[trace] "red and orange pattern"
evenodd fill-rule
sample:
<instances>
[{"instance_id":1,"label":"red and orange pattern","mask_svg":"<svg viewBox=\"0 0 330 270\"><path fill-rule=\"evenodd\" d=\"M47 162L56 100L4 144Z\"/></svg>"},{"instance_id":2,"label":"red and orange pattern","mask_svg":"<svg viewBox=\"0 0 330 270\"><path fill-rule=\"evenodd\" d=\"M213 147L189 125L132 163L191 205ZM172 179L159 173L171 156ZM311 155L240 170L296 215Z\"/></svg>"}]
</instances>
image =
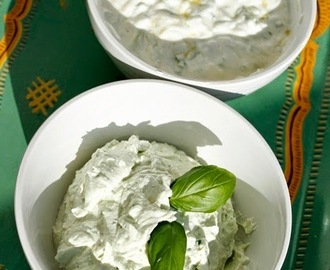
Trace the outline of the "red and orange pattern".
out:
<instances>
[{"instance_id":1,"label":"red and orange pattern","mask_svg":"<svg viewBox=\"0 0 330 270\"><path fill-rule=\"evenodd\" d=\"M303 138L303 127L304 121L311 108L310 94L312 87L314 78L313 73L319 48L315 40L327 30L330 24L330 2L326 0L318 0L318 13L312 35L309 41L301 54L299 64L295 68L296 77L292 89L292 98L294 103L287 116L285 127L285 146L284 157L285 161L284 172L288 185L292 202L295 199L301 183L304 169Z\"/></svg>"},{"instance_id":2,"label":"red and orange pattern","mask_svg":"<svg viewBox=\"0 0 330 270\"><path fill-rule=\"evenodd\" d=\"M32 4L32 0L17 0L13 8L6 14L4 18L5 22L5 32L4 36L0 39L0 69L2 68L18 44L21 38L23 30L22 21L28 14L31 8Z\"/></svg>"},{"instance_id":3,"label":"red and orange pattern","mask_svg":"<svg viewBox=\"0 0 330 270\"><path fill-rule=\"evenodd\" d=\"M15 4L11 10L4 16L4 21L5 31L3 35L0 40L0 106L4 92L6 79L9 72L9 61L11 58L14 51L17 47L22 37L23 32L23 28L22 21L29 13L31 9L32 5L32 0L17 0Z\"/></svg>"}]
</instances>

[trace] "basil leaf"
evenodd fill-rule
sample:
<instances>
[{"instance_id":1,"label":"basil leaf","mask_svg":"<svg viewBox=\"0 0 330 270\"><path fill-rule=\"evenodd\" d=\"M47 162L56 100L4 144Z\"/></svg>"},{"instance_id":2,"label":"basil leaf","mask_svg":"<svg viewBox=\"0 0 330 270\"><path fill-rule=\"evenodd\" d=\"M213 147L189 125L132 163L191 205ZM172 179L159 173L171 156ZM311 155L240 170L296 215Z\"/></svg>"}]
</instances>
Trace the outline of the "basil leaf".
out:
<instances>
[{"instance_id":1,"label":"basil leaf","mask_svg":"<svg viewBox=\"0 0 330 270\"><path fill-rule=\"evenodd\" d=\"M232 195L234 191L236 183L236 179L235 175L225 169L212 165L207 165L205 166L201 166L195 167L183 175L176 179L171 188L172 190L172 195L170 198L170 205L174 208L182 211L210 213L216 211L219 207L223 206Z\"/></svg>"},{"instance_id":2,"label":"basil leaf","mask_svg":"<svg viewBox=\"0 0 330 270\"><path fill-rule=\"evenodd\" d=\"M185 232L183 226L179 223L175 221L171 223L164 221L165 222L160 222L151 234L150 239L147 245L147 252L150 265L152 270L182 270L184 266L187 241Z\"/></svg>"}]
</instances>

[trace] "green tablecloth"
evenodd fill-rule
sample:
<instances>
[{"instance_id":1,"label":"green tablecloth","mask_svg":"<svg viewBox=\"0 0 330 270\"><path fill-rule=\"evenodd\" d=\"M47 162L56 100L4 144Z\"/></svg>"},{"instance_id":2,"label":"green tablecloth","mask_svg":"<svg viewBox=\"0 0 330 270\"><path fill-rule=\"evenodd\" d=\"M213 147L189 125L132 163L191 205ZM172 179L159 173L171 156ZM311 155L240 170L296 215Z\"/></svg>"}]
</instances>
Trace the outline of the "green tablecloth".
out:
<instances>
[{"instance_id":1,"label":"green tablecloth","mask_svg":"<svg viewBox=\"0 0 330 270\"><path fill-rule=\"evenodd\" d=\"M0 239L0 263L8 270L29 269L17 235L14 216L14 193L16 178L22 156L31 138L38 128L51 113L68 100L78 94L97 85L125 78L115 66L96 40L88 18L85 2L81 0L0 0ZM292 199L293 219L293 229L290 247L283 269L330 269L330 178L330 28L330 0L318 0L318 16L313 34L305 49L292 65L277 79L265 87L252 94L234 99L226 102L251 122L267 141L274 152L285 174Z\"/></svg>"}]
</instances>

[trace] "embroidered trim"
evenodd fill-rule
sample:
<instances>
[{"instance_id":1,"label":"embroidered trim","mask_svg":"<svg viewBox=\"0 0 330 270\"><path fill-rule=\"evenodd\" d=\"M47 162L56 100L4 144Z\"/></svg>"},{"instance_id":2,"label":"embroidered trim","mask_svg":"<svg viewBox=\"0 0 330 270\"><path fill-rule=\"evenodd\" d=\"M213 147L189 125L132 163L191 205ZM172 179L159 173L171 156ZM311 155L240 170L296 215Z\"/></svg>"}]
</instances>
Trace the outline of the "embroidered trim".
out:
<instances>
[{"instance_id":1,"label":"embroidered trim","mask_svg":"<svg viewBox=\"0 0 330 270\"><path fill-rule=\"evenodd\" d=\"M295 269L303 269L305 254L306 253L310 229L312 220L317 183L317 179L319 175L320 164L323 151L323 143L327 129L328 121L330 114L330 54L328 57L328 62L326 74L326 78L324 90L320 107L320 113L318 119L316 134L316 139L314 145L314 149L312 158L311 169L309 174L306 194L306 198L303 207L303 213L300 234L298 244L298 252L297 252Z\"/></svg>"},{"instance_id":2,"label":"embroidered trim","mask_svg":"<svg viewBox=\"0 0 330 270\"><path fill-rule=\"evenodd\" d=\"M21 37L23 28L22 24L22 20L27 16L32 5L32 0L17 0L15 5L10 12L5 15L5 22L6 30L4 35L0 41L0 68L2 68L4 64L7 60L9 56L13 51L16 47Z\"/></svg>"},{"instance_id":3,"label":"embroidered trim","mask_svg":"<svg viewBox=\"0 0 330 270\"><path fill-rule=\"evenodd\" d=\"M22 38L24 27L21 21L28 15L31 10L32 4L32 0L17 0L15 6L11 10L11 11L4 16L5 26L5 31L4 35L0 40L0 107L1 105L5 87L5 83L14 54L14 52L17 47L21 47Z\"/></svg>"},{"instance_id":4,"label":"embroidered trim","mask_svg":"<svg viewBox=\"0 0 330 270\"><path fill-rule=\"evenodd\" d=\"M285 164L284 173L288 183L291 200L293 201L299 189L302 179L304 166L303 145L303 127L304 121L311 108L310 99L309 95L313 84L313 70L315 65L318 46L315 42L309 41L306 47L301 54L300 62L298 66L294 67L297 75L293 86L292 97L294 103L289 112L286 124L285 141Z\"/></svg>"}]
</instances>

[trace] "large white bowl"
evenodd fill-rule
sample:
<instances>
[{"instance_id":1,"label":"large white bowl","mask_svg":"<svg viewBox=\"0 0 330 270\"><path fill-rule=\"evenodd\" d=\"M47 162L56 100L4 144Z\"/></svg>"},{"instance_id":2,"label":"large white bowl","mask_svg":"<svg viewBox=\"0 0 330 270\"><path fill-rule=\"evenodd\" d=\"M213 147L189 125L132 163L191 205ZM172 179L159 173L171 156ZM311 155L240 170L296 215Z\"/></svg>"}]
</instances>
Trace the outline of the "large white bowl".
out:
<instances>
[{"instance_id":1,"label":"large white bowl","mask_svg":"<svg viewBox=\"0 0 330 270\"><path fill-rule=\"evenodd\" d=\"M126 49L107 24L104 18L105 12L101 4L101 0L87 0L87 7L94 32L100 43L108 53L120 70L129 78L159 78L179 82L199 88L224 100L239 96L248 94L264 86L279 76L296 58L306 45L313 29L317 10L317 0L283 0L288 2L290 11L291 25L291 31L287 46L280 57L275 63L259 72L244 78L230 80L208 81L188 79L162 71L142 61Z\"/></svg>"},{"instance_id":2,"label":"large white bowl","mask_svg":"<svg viewBox=\"0 0 330 270\"><path fill-rule=\"evenodd\" d=\"M244 215L256 217L257 230L253 233L248 253L251 258L250 269L271 270L280 269L287 251L291 232L291 205L285 179L275 156L260 134L244 119L235 111L219 100L201 91L179 84L155 80L127 80L97 87L78 96L65 104L48 118L32 139L23 158L17 180L15 195L15 214L18 232L25 254L32 269L59 269L54 259L55 252L52 240L52 229L60 203L77 170L86 162L97 148L114 139L126 139L133 134L138 134L140 138L173 144L193 157L197 156L206 162L226 168L236 174L238 181L234 197L238 208Z\"/></svg>"}]
</instances>

